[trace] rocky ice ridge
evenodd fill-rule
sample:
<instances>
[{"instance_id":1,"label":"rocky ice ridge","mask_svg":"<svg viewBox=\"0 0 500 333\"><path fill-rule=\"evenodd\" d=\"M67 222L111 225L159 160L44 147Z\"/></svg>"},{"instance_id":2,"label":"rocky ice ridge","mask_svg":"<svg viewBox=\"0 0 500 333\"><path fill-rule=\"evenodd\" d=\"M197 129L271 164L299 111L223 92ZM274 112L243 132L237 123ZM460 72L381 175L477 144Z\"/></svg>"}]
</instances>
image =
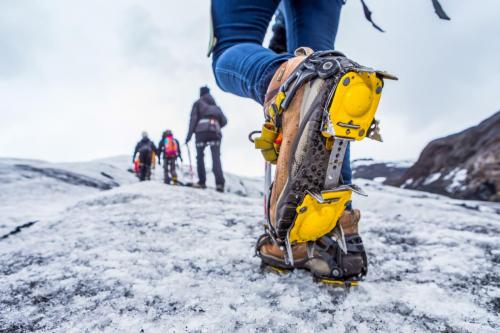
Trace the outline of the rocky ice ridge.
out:
<instances>
[{"instance_id":1,"label":"rocky ice ridge","mask_svg":"<svg viewBox=\"0 0 500 333\"><path fill-rule=\"evenodd\" d=\"M392 185L391 184L398 181L406 171L410 167L413 165L413 161L406 160L396 161L391 161L375 160L371 158L352 159L351 166L354 178L360 178L374 180L380 183Z\"/></svg>"},{"instance_id":2,"label":"rocky ice ridge","mask_svg":"<svg viewBox=\"0 0 500 333\"><path fill-rule=\"evenodd\" d=\"M500 111L477 125L460 132L434 140L425 147L415 164L406 170L400 178L388 184L402 187L447 195L459 199L470 199L500 202Z\"/></svg>"},{"instance_id":3,"label":"rocky ice ridge","mask_svg":"<svg viewBox=\"0 0 500 333\"><path fill-rule=\"evenodd\" d=\"M385 186L374 181L357 180L370 196L366 198L356 196L354 205L362 209L362 232L369 257L369 274L361 286L349 292L313 282L308 272L297 271L283 276L260 272L258 259L253 256L255 240L262 231L260 180L228 176L229 193L221 194L213 191L163 185L158 179L140 184L126 171L128 158L70 164L56 165L35 161L0 159L0 236L29 221L39 221L0 241L0 332L367 332L498 332L500 303L500 205L492 203L456 200L437 195ZM57 169L46 172L37 169ZM101 189L107 183L111 189Z\"/></svg>"}]
</instances>

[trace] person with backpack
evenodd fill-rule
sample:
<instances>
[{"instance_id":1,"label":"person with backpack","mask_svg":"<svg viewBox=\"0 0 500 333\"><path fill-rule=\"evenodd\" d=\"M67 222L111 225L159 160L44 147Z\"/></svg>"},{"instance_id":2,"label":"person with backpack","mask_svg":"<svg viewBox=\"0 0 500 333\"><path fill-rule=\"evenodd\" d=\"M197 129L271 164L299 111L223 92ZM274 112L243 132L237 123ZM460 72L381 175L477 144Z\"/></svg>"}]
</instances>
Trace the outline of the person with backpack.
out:
<instances>
[{"instance_id":1,"label":"person with backpack","mask_svg":"<svg viewBox=\"0 0 500 333\"><path fill-rule=\"evenodd\" d=\"M138 175L140 181L150 180L151 174L151 168L158 153L156 147L153 142L149 138L147 132L143 131L142 134L142 138L137 144L134 151L133 158L133 163L135 163L137 156L139 161L138 166Z\"/></svg>"},{"instance_id":2,"label":"person with backpack","mask_svg":"<svg viewBox=\"0 0 500 333\"><path fill-rule=\"evenodd\" d=\"M205 86L200 88L200 98L194 103L192 108L188 133L185 141L187 145L191 139L193 134L195 134L197 157L197 168L199 181L193 187L206 189L206 174L204 160L204 152L206 147L209 146L211 151L213 165L212 168L215 178L217 192L224 192L224 188L225 180L223 174L220 157L220 148L222 136L221 130L227 123L227 119L220 108L216 104L215 100L211 95L208 87Z\"/></svg>"},{"instance_id":3,"label":"person with backpack","mask_svg":"<svg viewBox=\"0 0 500 333\"><path fill-rule=\"evenodd\" d=\"M172 182L173 185L177 185L178 182L176 170L176 162L178 158L183 162L181 154L180 145L177 139L175 139L171 130L167 130L163 132L162 137L158 145L158 163L161 164L161 155L163 154L164 181L165 184L169 184Z\"/></svg>"}]
</instances>

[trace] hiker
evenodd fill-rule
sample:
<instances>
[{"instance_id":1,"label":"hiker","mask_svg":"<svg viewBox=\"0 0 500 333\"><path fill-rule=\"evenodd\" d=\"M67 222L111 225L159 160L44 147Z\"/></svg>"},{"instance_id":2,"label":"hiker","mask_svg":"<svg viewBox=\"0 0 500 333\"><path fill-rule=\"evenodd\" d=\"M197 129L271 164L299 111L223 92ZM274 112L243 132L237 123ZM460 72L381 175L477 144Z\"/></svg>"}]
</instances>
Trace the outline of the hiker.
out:
<instances>
[{"instance_id":1,"label":"hiker","mask_svg":"<svg viewBox=\"0 0 500 333\"><path fill-rule=\"evenodd\" d=\"M156 164L155 160L157 155L157 150L153 142L149 138L147 132L143 131L141 140L137 144L134 151L132 163L136 164L138 159L138 176L140 181L150 180L151 176L151 171L152 165Z\"/></svg>"},{"instance_id":2,"label":"hiker","mask_svg":"<svg viewBox=\"0 0 500 333\"><path fill-rule=\"evenodd\" d=\"M227 124L227 120L221 109L216 104L215 100L211 95L208 87L205 86L200 88L200 97L193 105L190 118L189 130L185 141L187 145L195 133L196 150L197 154L197 162L198 182L192 186L204 189L206 188L206 174L204 160L204 153L206 146L210 147L212 159L212 170L215 176L216 190L219 192L224 192L224 188L225 180L223 174L220 157L220 150L222 135L221 129Z\"/></svg>"},{"instance_id":3,"label":"hiker","mask_svg":"<svg viewBox=\"0 0 500 333\"><path fill-rule=\"evenodd\" d=\"M178 185L178 180L176 170L176 162L178 158L183 162L181 154L180 145L177 139L175 139L171 130L167 130L163 132L162 137L158 145L158 162L161 166L161 157L163 153L164 182L165 184L169 184L172 182L173 185Z\"/></svg>"},{"instance_id":4,"label":"hiker","mask_svg":"<svg viewBox=\"0 0 500 333\"><path fill-rule=\"evenodd\" d=\"M286 52L278 53L262 46L266 32L280 1L256 0L212 0L211 8L213 35L211 41L212 66L217 84L222 90L253 100L264 106L265 122L258 138L255 134L251 139L266 159L266 233L257 240L256 251L263 266L282 271L297 268L309 270L320 281L335 283L355 283L367 273L366 255L358 230L360 211L351 207L351 172L349 158L349 142L362 139L368 135L378 138L378 127L373 119L383 87L382 80L391 76L361 66L333 49L343 1L282 1L286 31L286 45ZM271 163L276 165L274 179L271 184ZM279 45L273 45L273 49L281 52Z\"/></svg>"}]
</instances>

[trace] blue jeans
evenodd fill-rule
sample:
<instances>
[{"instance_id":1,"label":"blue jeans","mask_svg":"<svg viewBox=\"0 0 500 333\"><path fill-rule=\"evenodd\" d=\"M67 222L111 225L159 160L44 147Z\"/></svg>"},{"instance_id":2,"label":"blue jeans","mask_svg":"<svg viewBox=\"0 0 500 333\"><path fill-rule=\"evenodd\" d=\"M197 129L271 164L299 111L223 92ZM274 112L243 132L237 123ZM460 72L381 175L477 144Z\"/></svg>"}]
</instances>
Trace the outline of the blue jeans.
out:
<instances>
[{"instance_id":1,"label":"blue jeans","mask_svg":"<svg viewBox=\"0 0 500 333\"><path fill-rule=\"evenodd\" d=\"M275 72L281 64L293 56L293 51L300 46L307 46L316 51L333 49L343 0L282 0L286 24L288 54L278 54L262 46L266 31L279 4L280 0L212 0L212 11L213 27L217 42L213 50L213 68L217 83L221 89L243 97L249 97L262 104L268 86Z\"/></svg>"},{"instance_id":2,"label":"blue jeans","mask_svg":"<svg viewBox=\"0 0 500 333\"><path fill-rule=\"evenodd\" d=\"M293 51L300 46L307 46L316 51L333 49L339 21L343 0L281 0L285 17L287 37L287 54L278 54L262 46L267 29L277 8L280 4L280 0L212 0L212 11L213 29L217 42L213 50L213 69L218 86L223 90L244 97L251 98L259 103L263 104L267 88L275 72L281 64L293 56ZM351 183L352 175L350 164L350 152L348 146L342 169L342 176L344 183Z\"/></svg>"}]
</instances>

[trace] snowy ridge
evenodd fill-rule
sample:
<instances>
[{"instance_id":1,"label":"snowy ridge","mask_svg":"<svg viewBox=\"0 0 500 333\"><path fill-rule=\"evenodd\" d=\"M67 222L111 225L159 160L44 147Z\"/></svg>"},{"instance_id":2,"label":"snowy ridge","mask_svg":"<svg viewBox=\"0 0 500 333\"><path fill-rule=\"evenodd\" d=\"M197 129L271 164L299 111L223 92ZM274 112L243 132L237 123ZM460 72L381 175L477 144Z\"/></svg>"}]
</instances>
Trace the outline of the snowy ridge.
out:
<instances>
[{"instance_id":1,"label":"snowy ridge","mask_svg":"<svg viewBox=\"0 0 500 333\"><path fill-rule=\"evenodd\" d=\"M407 160L395 161L386 161L376 160L369 158L362 159L356 159L352 160L351 165L353 176L355 178L361 178L376 181L388 185L394 185L403 175L412 164L412 162Z\"/></svg>"},{"instance_id":2,"label":"snowy ridge","mask_svg":"<svg viewBox=\"0 0 500 333\"><path fill-rule=\"evenodd\" d=\"M103 190L135 182L135 177L127 171L127 165L124 158L120 157L81 163L50 163L42 161L7 158L0 159L0 236L12 229L27 222L47 218L81 197Z\"/></svg>"},{"instance_id":3,"label":"snowy ridge","mask_svg":"<svg viewBox=\"0 0 500 333\"><path fill-rule=\"evenodd\" d=\"M17 178L18 195L29 201L28 190L45 196L45 207L33 205L31 214L40 214L39 222L0 242L0 332L298 332L497 332L500 328L498 313L500 309L500 206L493 204L455 200L437 195L385 186L370 180L360 183L369 194L368 198L355 197L355 206L362 209L362 232L369 256L369 275L363 284L348 294L332 287L313 283L309 273L299 271L283 276L261 273L258 259L253 256L255 240L262 231L261 196L248 194L257 191L258 180L246 181L235 176L228 177L228 185L248 189L247 197L233 193L220 194L210 189L205 191L164 185L157 180L138 184L121 169L108 173L122 185L102 191L83 185L69 185L58 180L67 200L59 203L61 195L47 179L34 178L21 181L23 170L9 169L9 177ZM0 211L4 219L14 209ZM52 199L55 208L45 215Z\"/></svg>"},{"instance_id":4,"label":"snowy ridge","mask_svg":"<svg viewBox=\"0 0 500 333\"><path fill-rule=\"evenodd\" d=\"M74 163L52 163L43 161L9 158L0 158L0 222L0 237L9 231L25 223L52 216L79 198L90 194L120 186L138 182L131 168L130 158L126 156L118 156L88 162ZM262 196L263 187L260 179L236 176L231 174L226 174L226 188L228 192L244 196ZM185 182L193 182L197 177L189 177L189 168L186 164L181 167L184 172L180 172L180 179ZM152 175L154 180L161 181L163 174L163 170L161 166L156 165ZM210 171L207 176L209 187L214 187L214 177Z\"/></svg>"},{"instance_id":5,"label":"snowy ridge","mask_svg":"<svg viewBox=\"0 0 500 333\"><path fill-rule=\"evenodd\" d=\"M388 167L401 168L407 168L411 167L414 163L414 161L410 160L391 161L381 160L375 160L371 158L358 158L360 159L355 159L351 161L351 167L354 169L361 166L369 166L377 164L384 164Z\"/></svg>"}]
</instances>

